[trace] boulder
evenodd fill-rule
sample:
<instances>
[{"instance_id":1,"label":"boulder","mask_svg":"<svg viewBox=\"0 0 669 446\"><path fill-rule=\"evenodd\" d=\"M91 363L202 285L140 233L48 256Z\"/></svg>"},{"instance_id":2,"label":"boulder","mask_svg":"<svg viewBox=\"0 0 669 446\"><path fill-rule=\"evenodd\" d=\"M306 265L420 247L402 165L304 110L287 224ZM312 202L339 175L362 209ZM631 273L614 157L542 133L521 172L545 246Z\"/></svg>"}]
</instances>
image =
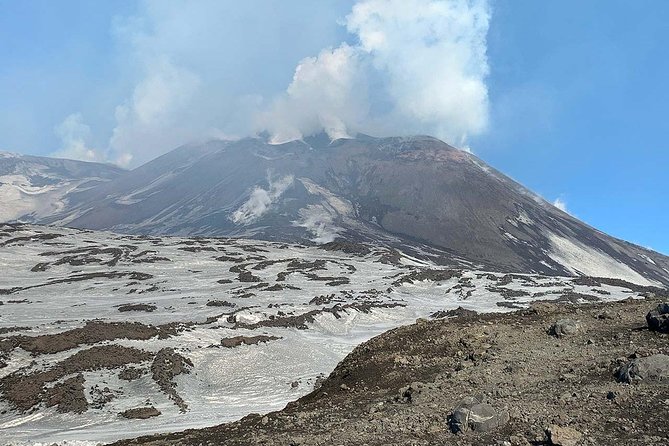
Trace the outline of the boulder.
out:
<instances>
[{"instance_id":1,"label":"boulder","mask_svg":"<svg viewBox=\"0 0 669 446\"><path fill-rule=\"evenodd\" d=\"M161 415L161 412L151 405L147 407L142 407L129 409L123 412L119 413L119 415L125 418L132 419L146 419L154 417Z\"/></svg>"},{"instance_id":2,"label":"boulder","mask_svg":"<svg viewBox=\"0 0 669 446\"><path fill-rule=\"evenodd\" d=\"M563 427L555 425L552 425L547 429L547 433L550 445L557 446L577 446L581 442L583 435L575 429L568 427Z\"/></svg>"},{"instance_id":3,"label":"boulder","mask_svg":"<svg viewBox=\"0 0 669 446\"><path fill-rule=\"evenodd\" d=\"M623 382L630 383L641 381L665 383L669 383L669 355L657 354L647 357L637 358L620 368L618 375L619 380Z\"/></svg>"},{"instance_id":4,"label":"boulder","mask_svg":"<svg viewBox=\"0 0 669 446\"><path fill-rule=\"evenodd\" d=\"M454 410L450 418L450 426L454 433L473 431L478 433L491 431L505 424L509 421L509 414L506 408L499 410L489 404L485 403L480 399L476 397L467 397L460 402Z\"/></svg>"},{"instance_id":5,"label":"boulder","mask_svg":"<svg viewBox=\"0 0 669 446\"><path fill-rule=\"evenodd\" d=\"M651 310L646 316L648 327L652 330L665 333L669 333L669 303L663 303L658 305L655 309Z\"/></svg>"},{"instance_id":6,"label":"boulder","mask_svg":"<svg viewBox=\"0 0 669 446\"><path fill-rule=\"evenodd\" d=\"M430 391L434 390L431 385L420 382L414 382L400 389L399 392L398 398L400 402L418 404L424 402Z\"/></svg>"},{"instance_id":7,"label":"boulder","mask_svg":"<svg viewBox=\"0 0 669 446\"><path fill-rule=\"evenodd\" d=\"M573 335L579 332L580 326L578 322L571 319L560 319L553 324L550 329L550 334L560 338Z\"/></svg>"}]
</instances>

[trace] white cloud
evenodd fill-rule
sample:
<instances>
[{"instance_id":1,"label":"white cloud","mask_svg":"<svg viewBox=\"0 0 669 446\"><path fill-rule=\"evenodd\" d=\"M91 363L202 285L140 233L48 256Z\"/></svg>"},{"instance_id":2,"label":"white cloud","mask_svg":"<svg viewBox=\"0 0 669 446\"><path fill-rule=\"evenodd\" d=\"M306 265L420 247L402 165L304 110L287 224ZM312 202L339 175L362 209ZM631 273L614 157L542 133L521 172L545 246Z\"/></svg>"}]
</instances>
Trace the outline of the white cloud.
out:
<instances>
[{"instance_id":1,"label":"white cloud","mask_svg":"<svg viewBox=\"0 0 669 446\"><path fill-rule=\"evenodd\" d=\"M275 182L268 173L268 178L269 188L266 190L258 186L254 188L249 197L230 217L231 221L239 225L246 225L254 222L268 211L271 205L279 199L283 193L293 185L294 179L293 175L284 176Z\"/></svg>"}]
</instances>

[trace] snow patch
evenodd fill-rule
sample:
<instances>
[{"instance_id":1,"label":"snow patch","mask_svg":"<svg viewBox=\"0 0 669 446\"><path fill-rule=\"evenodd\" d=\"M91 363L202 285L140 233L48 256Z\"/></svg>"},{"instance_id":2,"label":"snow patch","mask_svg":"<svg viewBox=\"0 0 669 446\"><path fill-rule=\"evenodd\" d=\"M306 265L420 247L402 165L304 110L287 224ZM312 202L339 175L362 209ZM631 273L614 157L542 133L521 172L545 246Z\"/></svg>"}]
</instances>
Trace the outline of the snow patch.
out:
<instances>
[{"instance_id":1,"label":"snow patch","mask_svg":"<svg viewBox=\"0 0 669 446\"><path fill-rule=\"evenodd\" d=\"M310 194L320 196L324 198L329 206L337 213L344 216L349 216L354 214L353 206L348 202L337 196L327 189L322 187L314 182L307 178L299 178L300 181Z\"/></svg>"},{"instance_id":2,"label":"snow patch","mask_svg":"<svg viewBox=\"0 0 669 446\"><path fill-rule=\"evenodd\" d=\"M604 253L593 248L589 248L575 241L570 240L553 233L549 233L548 237L552 248L548 254L550 258L562 265L574 274L579 274L597 277L605 277L618 278L642 285L656 285L656 283L650 281L626 265L618 261Z\"/></svg>"}]
</instances>

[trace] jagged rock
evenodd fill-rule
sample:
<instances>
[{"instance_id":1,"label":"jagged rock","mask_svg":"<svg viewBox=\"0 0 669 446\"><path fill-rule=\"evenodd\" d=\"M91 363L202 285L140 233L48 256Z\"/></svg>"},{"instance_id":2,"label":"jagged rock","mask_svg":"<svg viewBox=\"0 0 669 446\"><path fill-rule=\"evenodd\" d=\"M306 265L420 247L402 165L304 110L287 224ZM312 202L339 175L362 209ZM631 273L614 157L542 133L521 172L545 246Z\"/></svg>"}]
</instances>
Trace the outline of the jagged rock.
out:
<instances>
[{"instance_id":1,"label":"jagged rock","mask_svg":"<svg viewBox=\"0 0 669 446\"><path fill-rule=\"evenodd\" d=\"M255 336L239 336L221 339L221 347L232 348L237 347L243 345L255 345L281 339L281 338L274 336L259 335Z\"/></svg>"},{"instance_id":2,"label":"jagged rock","mask_svg":"<svg viewBox=\"0 0 669 446\"><path fill-rule=\"evenodd\" d=\"M575 429L568 427L564 427L555 425L551 425L547 430L547 433L550 445L557 446L577 446L581 442L583 435Z\"/></svg>"},{"instance_id":3,"label":"jagged rock","mask_svg":"<svg viewBox=\"0 0 669 446\"><path fill-rule=\"evenodd\" d=\"M478 432L487 432L495 429L507 423L510 419L508 411L506 408L498 410L489 404L482 402L478 397L467 397L458 404L454 410L449 422L454 433L471 431Z\"/></svg>"},{"instance_id":4,"label":"jagged rock","mask_svg":"<svg viewBox=\"0 0 669 446\"><path fill-rule=\"evenodd\" d=\"M414 382L400 389L399 394L399 401L407 403L420 403L421 401L432 387L432 386L425 384L421 382Z\"/></svg>"},{"instance_id":5,"label":"jagged rock","mask_svg":"<svg viewBox=\"0 0 669 446\"><path fill-rule=\"evenodd\" d=\"M571 319L560 319L553 324L550 329L550 333L555 336L559 338L576 334L580 330L580 326L578 322Z\"/></svg>"},{"instance_id":6,"label":"jagged rock","mask_svg":"<svg viewBox=\"0 0 669 446\"><path fill-rule=\"evenodd\" d=\"M146 419L154 417L161 415L161 412L152 406L144 407L129 409L123 412L119 413L119 415L125 418L132 419Z\"/></svg>"},{"instance_id":7,"label":"jagged rock","mask_svg":"<svg viewBox=\"0 0 669 446\"><path fill-rule=\"evenodd\" d=\"M637 358L620 368L618 375L619 380L623 382L632 383L638 381L644 381L669 383L669 355L657 354L647 357Z\"/></svg>"},{"instance_id":8,"label":"jagged rock","mask_svg":"<svg viewBox=\"0 0 669 446\"><path fill-rule=\"evenodd\" d=\"M655 309L651 310L646 316L647 324L651 330L657 331L665 333L669 333L669 303L663 303L658 305Z\"/></svg>"}]
</instances>

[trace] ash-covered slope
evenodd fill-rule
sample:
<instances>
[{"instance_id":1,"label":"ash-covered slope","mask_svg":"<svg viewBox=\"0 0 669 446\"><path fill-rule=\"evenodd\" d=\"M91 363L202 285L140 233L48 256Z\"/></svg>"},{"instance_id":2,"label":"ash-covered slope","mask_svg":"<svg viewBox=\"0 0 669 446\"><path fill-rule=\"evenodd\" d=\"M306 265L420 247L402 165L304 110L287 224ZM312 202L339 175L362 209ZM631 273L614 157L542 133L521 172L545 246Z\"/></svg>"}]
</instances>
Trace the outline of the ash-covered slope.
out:
<instances>
[{"instance_id":1,"label":"ash-covered slope","mask_svg":"<svg viewBox=\"0 0 669 446\"><path fill-rule=\"evenodd\" d=\"M16 154L0 151L0 222L17 220L33 221L61 211L66 207L67 195L71 192L90 188L120 176L125 171L112 165Z\"/></svg>"},{"instance_id":2,"label":"ash-covered slope","mask_svg":"<svg viewBox=\"0 0 669 446\"><path fill-rule=\"evenodd\" d=\"M413 246L417 255L429 247L441 250L441 258L450 263L455 256L488 268L517 272L621 277L638 283L655 282L669 283L669 258L609 236L561 211L475 157L431 137L379 138L360 136L355 139L342 139L331 142L316 138L273 146L258 138L235 141L215 141L199 146L186 146L165 155L112 182L73 195L70 207L56 218L44 220L81 228L108 229L127 233L241 236L279 240L327 242L340 237L389 245Z\"/></svg>"}]
</instances>

